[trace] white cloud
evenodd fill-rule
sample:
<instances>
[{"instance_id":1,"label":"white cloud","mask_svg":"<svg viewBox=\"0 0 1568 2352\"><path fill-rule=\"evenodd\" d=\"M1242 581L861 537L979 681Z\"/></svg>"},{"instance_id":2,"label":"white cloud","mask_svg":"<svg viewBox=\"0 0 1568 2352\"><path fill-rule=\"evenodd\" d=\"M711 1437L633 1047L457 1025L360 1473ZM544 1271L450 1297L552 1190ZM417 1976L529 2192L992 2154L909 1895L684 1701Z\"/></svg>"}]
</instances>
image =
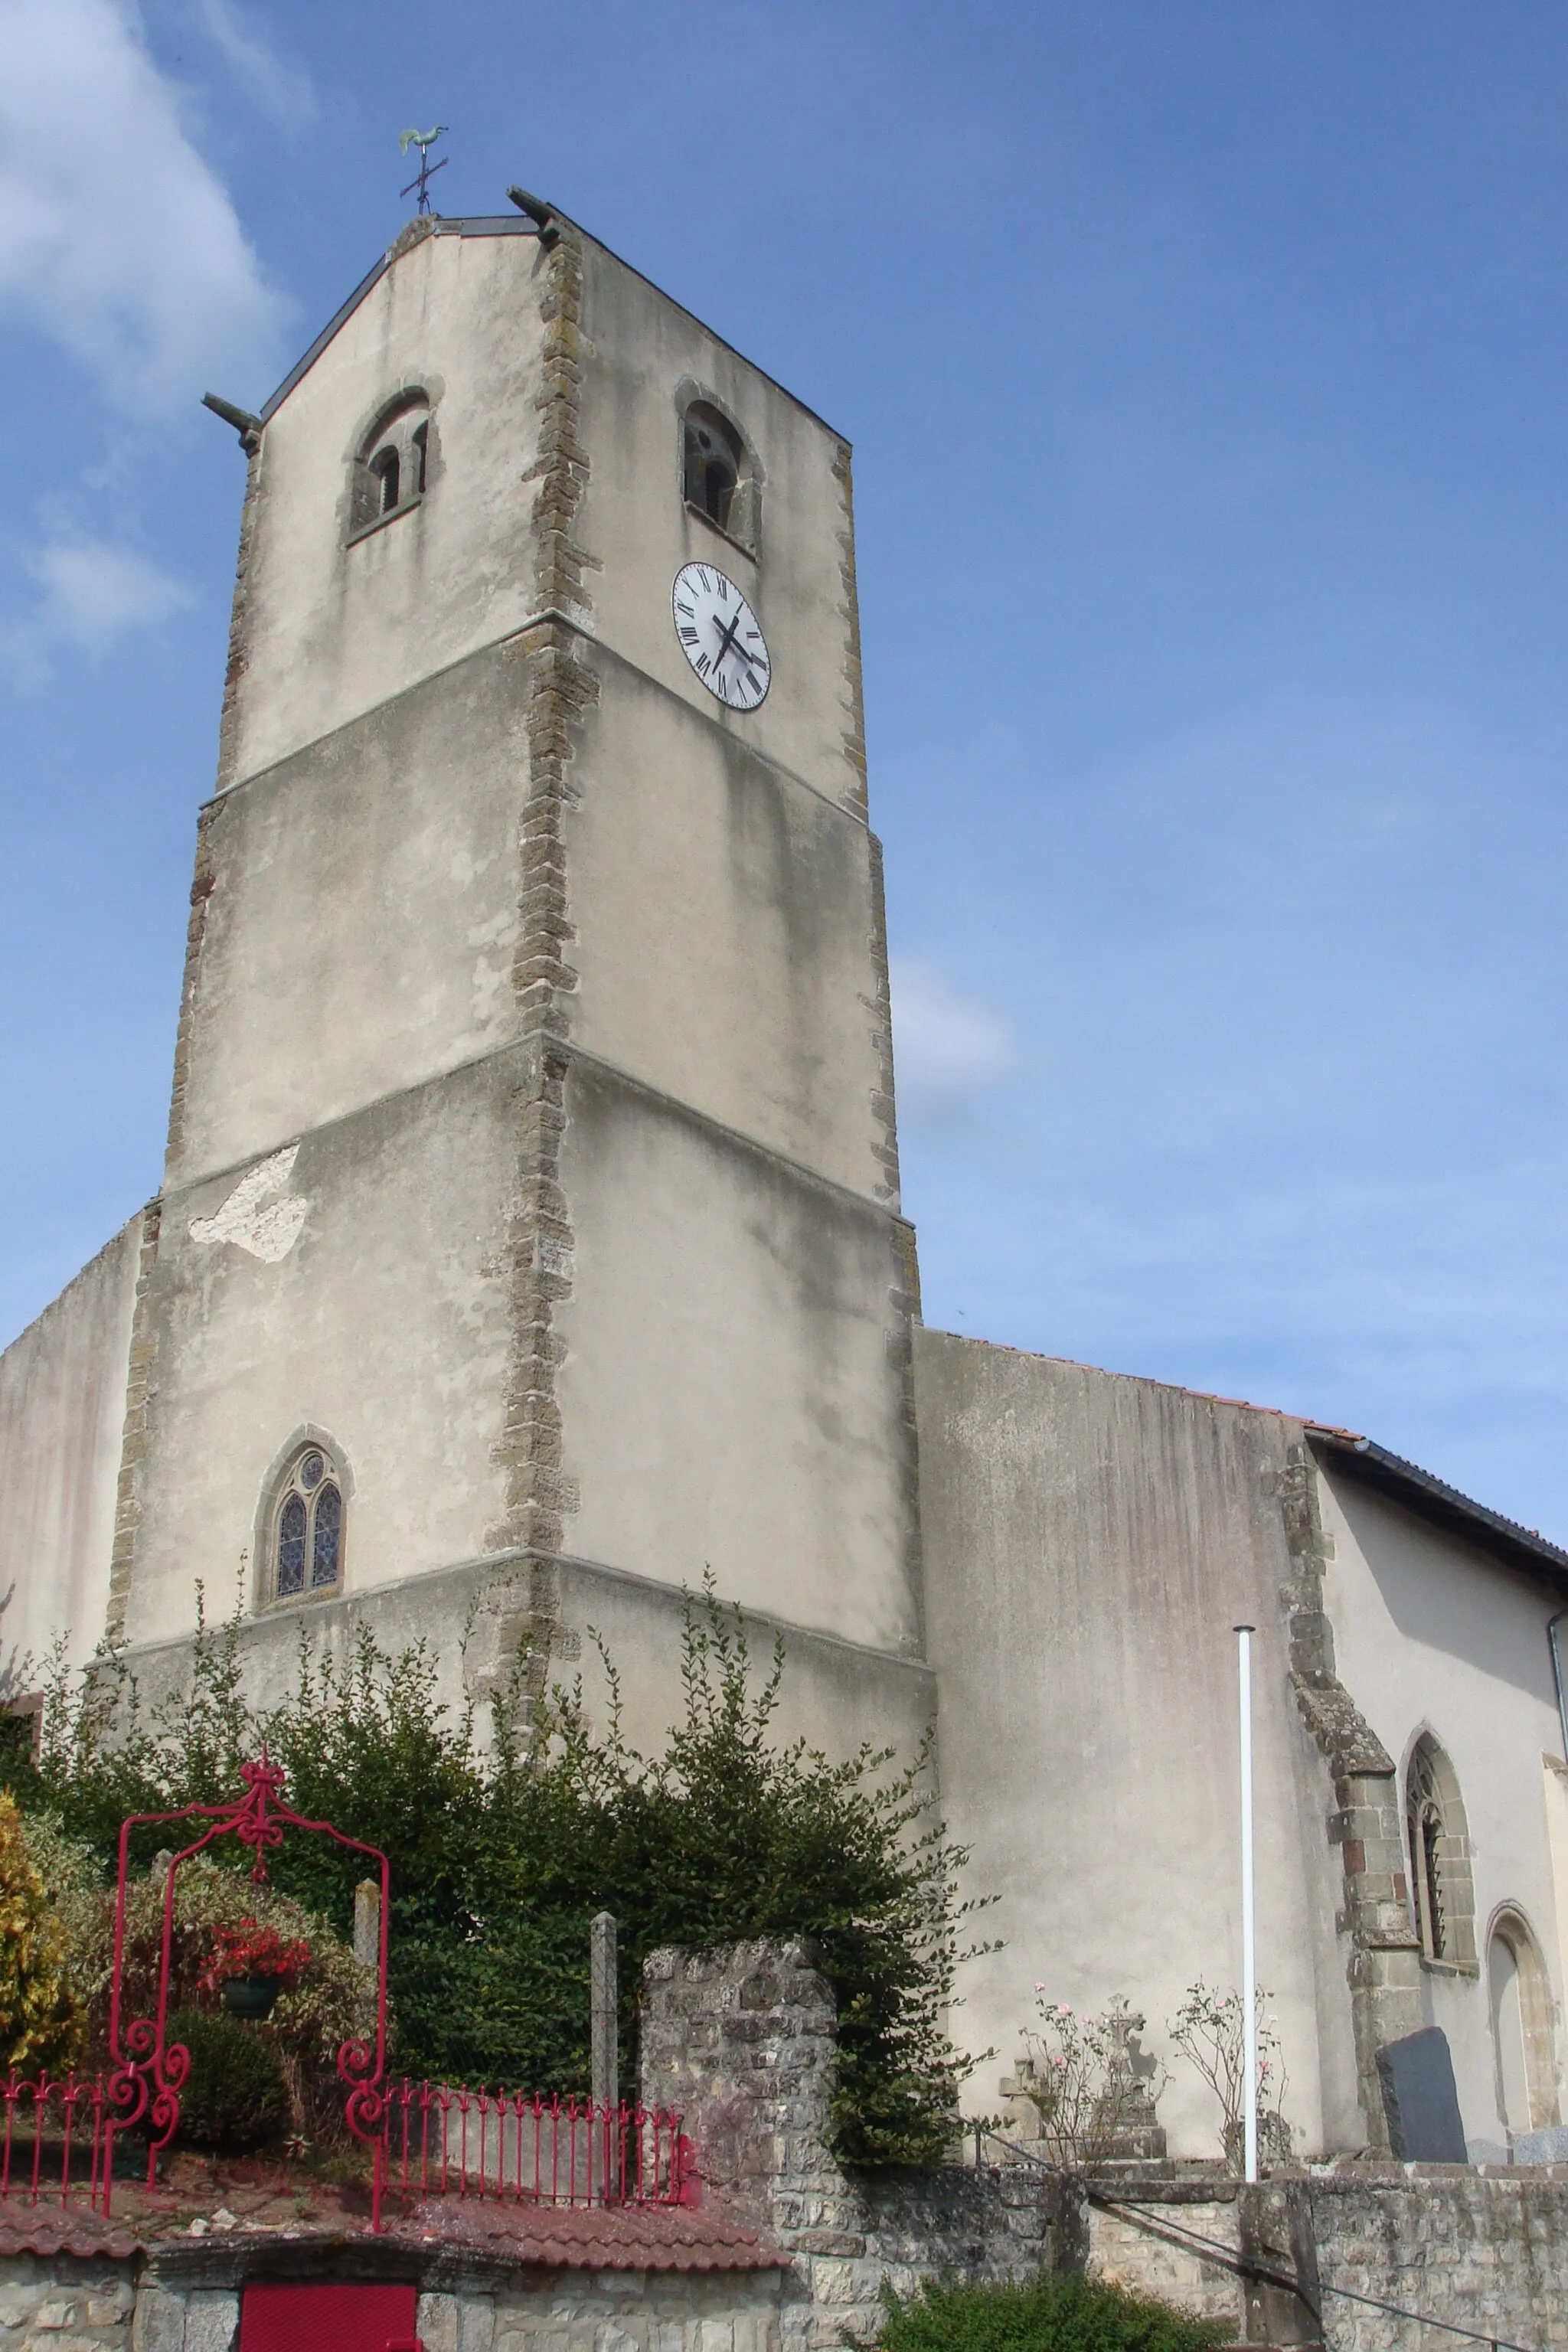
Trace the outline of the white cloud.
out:
<instances>
[{"instance_id":1,"label":"white cloud","mask_svg":"<svg viewBox=\"0 0 1568 2352\"><path fill-rule=\"evenodd\" d=\"M950 1113L1005 1077L1014 1066L1012 1038L1006 1023L990 1009L958 993L936 966L924 959L890 959L896 1076L900 1108L917 1117Z\"/></svg>"},{"instance_id":2,"label":"white cloud","mask_svg":"<svg viewBox=\"0 0 1568 2352\"><path fill-rule=\"evenodd\" d=\"M279 56L258 28L244 16L231 0L197 0L196 19L203 32L244 84L251 96L281 124L296 123L314 115L317 110L314 91L304 70Z\"/></svg>"},{"instance_id":3,"label":"white cloud","mask_svg":"<svg viewBox=\"0 0 1568 2352\"><path fill-rule=\"evenodd\" d=\"M212 387L241 400L257 400L274 372L285 304L265 282L225 187L190 142L181 123L179 93L153 63L132 0L0 0L0 303L24 312L104 380L119 404L142 415L174 410Z\"/></svg>"},{"instance_id":4,"label":"white cloud","mask_svg":"<svg viewBox=\"0 0 1568 2352\"><path fill-rule=\"evenodd\" d=\"M82 537L55 541L25 559L26 567L44 593L31 634L35 639L67 640L99 651L131 629L155 624L193 602L191 592L132 549Z\"/></svg>"}]
</instances>

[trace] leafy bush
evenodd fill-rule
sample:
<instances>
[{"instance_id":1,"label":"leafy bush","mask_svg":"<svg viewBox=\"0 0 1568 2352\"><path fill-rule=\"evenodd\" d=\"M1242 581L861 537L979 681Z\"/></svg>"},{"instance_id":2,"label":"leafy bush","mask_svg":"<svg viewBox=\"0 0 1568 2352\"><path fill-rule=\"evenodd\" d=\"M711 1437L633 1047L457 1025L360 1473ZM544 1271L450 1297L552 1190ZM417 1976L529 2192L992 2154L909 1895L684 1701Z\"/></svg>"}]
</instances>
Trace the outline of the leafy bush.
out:
<instances>
[{"instance_id":1,"label":"leafy bush","mask_svg":"<svg viewBox=\"0 0 1568 2352\"><path fill-rule=\"evenodd\" d=\"M14 1799L0 1792L0 2069L64 2071L79 2056L85 2036L83 2011L68 1978L66 1933L47 1895L45 1883L28 1850L23 1822Z\"/></svg>"},{"instance_id":2,"label":"leafy bush","mask_svg":"<svg viewBox=\"0 0 1568 2352\"><path fill-rule=\"evenodd\" d=\"M415 2074L566 2094L588 2087L589 1919L607 1908L620 1922L624 2042L634 2051L641 1962L655 1946L805 1934L816 1941L840 2006L840 2042L834 2116L839 2155L851 2163L933 2164L952 2141L963 2061L943 2028L966 1911L955 1890L963 1854L931 1821L924 1749L905 1766L868 1747L843 1764L773 1738L784 1652L755 1687L742 1632L709 1593L688 1610L682 1654L686 1712L661 1755L644 1759L622 1738L617 1698L603 1738L591 1735L579 1687L531 1702L523 1656L497 1698L488 1740L468 1709L452 1720L436 1699L436 1661L423 1646L389 1657L364 1628L346 1665L314 1658L303 1635L295 1688L279 1706L258 1714L244 1701L237 1618L216 1633L198 1632L189 1688L148 1716L123 1661L103 1658L75 1683L59 1668L47 1682L39 1764L0 1763L20 1799L109 1857L124 1814L225 1798L264 1740L287 1770L289 1802L387 1851L392 1867L391 1974L399 2065ZM268 1859L275 1888L347 1934L364 1858L299 1832ZM167 1828L142 1832L134 1850L144 1865Z\"/></svg>"},{"instance_id":3,"label":"leafy bush","mask_svg":"<svg viewBox=\"0 0 1568 2352\"><path fill-rule=\"evenodd\" d=\"M906 2298L886 2295L887 2316L878 2339L880 2352L1211 2352L1233 2332L1225 2323L1199 2320L1175 2307L1077 2273L1059 2272L1021 2284L1000 2285L932 2284Z\"/></svg>"},{"instance_id":4,"label":"leafy bush","mask_svg":"<svg viewBox=\"0 0 1568 2352\"><path fill-rule=\"evenodd\" d=\"M171 2013L167 2026L168 2042L185 2045L191 2058L190 2072L179 2093L181 2112L177 2136L178 2144L241 2154L281 2138L290 2120L288 2093L279 2058L270 2038L226 2015L184 2010Z\"/></svg>"}]
</instances>

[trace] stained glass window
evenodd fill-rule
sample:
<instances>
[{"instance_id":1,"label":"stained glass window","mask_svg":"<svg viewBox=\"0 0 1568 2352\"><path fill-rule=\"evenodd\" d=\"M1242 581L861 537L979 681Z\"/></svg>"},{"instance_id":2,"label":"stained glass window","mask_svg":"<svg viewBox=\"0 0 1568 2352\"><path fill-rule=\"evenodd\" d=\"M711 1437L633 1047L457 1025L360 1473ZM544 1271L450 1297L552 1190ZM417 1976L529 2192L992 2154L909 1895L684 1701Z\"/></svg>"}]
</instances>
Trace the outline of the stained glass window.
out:
<instances>
[{"instance_id":1,"label":"stained glass window","mask_svg":"<svg viewBox=\"0 0 1568 2352\"><path fill-rule=\"evenodd\" d=\"M279 1516L279 1533L277 1589L280 1597L298 1592L303 1589L307 1524L306 1504L298 1493L289 1493Z\"/></svg>"},{"instance_id":2,"label":"stained glass window","mask_svg":"<svg viewBox=\"0 0 1568 2352\"><path fill-rule=\"evenodd\" d=\"M311 1582L315 1589L335 1585L337 1581L342 1515L341 1495L336 1486L330 1483L321 1486L316 1499L314 1517Z\"/></svg>"},{"instance_id":3,"label":"stained glass window","mask_svg":"<svg viewBox=\"0 0 1568 2352\"><path fill-rule=\"evenodd\" d=\"M304 1449L292 1463L277 1508L272 1598L280 1600L333 1591L342 1585L343 1508L341 1477L329 1454L313 1444Z\"/></svg>"}]
</instances>

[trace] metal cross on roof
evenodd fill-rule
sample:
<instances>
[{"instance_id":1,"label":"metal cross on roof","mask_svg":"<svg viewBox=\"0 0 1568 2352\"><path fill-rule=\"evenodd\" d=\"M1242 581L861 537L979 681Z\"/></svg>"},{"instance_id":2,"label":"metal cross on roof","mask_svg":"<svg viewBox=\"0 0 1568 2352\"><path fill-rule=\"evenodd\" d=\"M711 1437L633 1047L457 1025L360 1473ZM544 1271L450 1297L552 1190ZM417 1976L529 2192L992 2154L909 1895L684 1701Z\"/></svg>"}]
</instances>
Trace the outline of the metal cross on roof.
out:
<instances>
[{"instance_id":1,"label":"metal cross on roof","mask_svg":"<svg viewBox=\"0 0 1568 2352\"><path fill-rule=\"evenodd\" d=\"M427 133L408 128L399 137L400 150L405 156L411 147L417 147L421 158L419 173L399 193L404 195L417 191L417 214L427 214L431 209L428 190L428 179L450 159L446 157L433 166L428 163L428 150L449 126L438 124Z\"/></svg>"}]
</instances>

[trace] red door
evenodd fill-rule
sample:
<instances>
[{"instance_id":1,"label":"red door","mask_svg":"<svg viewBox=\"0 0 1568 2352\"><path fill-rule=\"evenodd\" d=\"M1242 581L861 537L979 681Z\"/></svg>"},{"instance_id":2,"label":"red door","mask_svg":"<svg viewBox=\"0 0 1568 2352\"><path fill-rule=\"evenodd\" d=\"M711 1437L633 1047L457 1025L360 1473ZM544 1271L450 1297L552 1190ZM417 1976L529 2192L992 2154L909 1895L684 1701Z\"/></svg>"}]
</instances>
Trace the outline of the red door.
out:
<instances>
[{"instance_id":1,"label":"red door","mask_svg":"<svg viewBox=\"0 0 1568 2352\"><path fill-rule=\"evenodd\" d=\"M308 2284L259 2283L244 2287L238 2352L416 2352L417 2289L414 2284Z\"/></svg>"}]
</instances>

